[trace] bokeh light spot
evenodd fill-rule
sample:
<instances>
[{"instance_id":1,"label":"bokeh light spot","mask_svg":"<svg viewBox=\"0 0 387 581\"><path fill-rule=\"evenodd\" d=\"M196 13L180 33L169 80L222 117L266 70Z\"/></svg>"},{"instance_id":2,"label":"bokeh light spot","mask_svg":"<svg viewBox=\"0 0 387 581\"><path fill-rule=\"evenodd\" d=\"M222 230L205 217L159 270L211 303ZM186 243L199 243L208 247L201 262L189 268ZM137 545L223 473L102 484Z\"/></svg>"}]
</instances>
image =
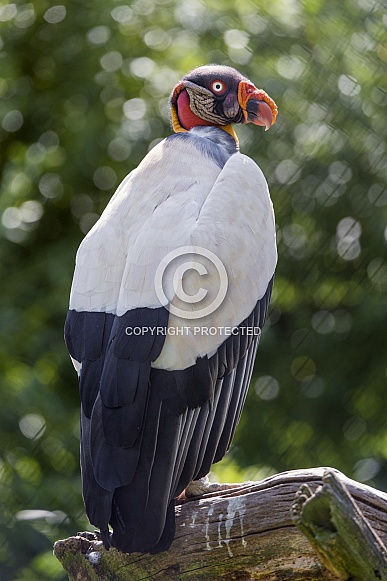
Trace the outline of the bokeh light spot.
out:
<instances>
[{"instance_id":1,"label":"bokeh light spot","mask_svg":"<svg viewBox=\"0 0 387 581\"><path fill-rule=\"evenodd\" d=\"M47 9L43 16L43 17L46 21L47 22L51 24L56 24L64 20L66 16L66 7L63 5L57 5L51 7Z\"/></svg>"},{"instance_id":2,"label":"bokeh light spot","mask_svg":"<svg viewBox=\"0 0 387 581\"><path fill-rule=\"evenodd\" d=\"M302 381L306 379L314 376L316 372L316 366L314 361L310 357L306 356L299 356L292 360L291 367L291 373L297 380Z\"/></svg>"},{"instance_id":3,"label":"bokeh light spot","mask_svg":"<svg viewBox=\"0 0 387 581\"><path fill-rule=\"evenodd\" d=\"M41 415L37 414L26 414L19 422L19 427L22 433L26 438L31 439L39 439L43 434L46 428L46 424L45 420Z\"/></svg>"},{"instance_id":4,"label":"bokeh light spot","mask_svg":"<svg viewBox=\"0 0 387 581\"><path fill-rule=\"evenodd\" d=\"M87 39L91 44L100 45L105 44L109 39L111 35L111 30L106 26L102 25L93 28L87 32Z\"/></svg>"},{"instance_id":5,"label":"bokeh light spot","mask_svg":"<svg viewBox=\"0 0 387 581\"><path fill-rule=\"evenodd\" d=\"M15 132L19 130L22 126L24 121L22 113L18 110L12 110L5 114L2 120L1 124L4 130L10 132Z\"/></svg>"},{"instance_id":6,"label":"bokeh light spot","mask_svg":"<svg viewBox=\"0 0 387 581\"><path fill-rule=\"evenodd\" d=\"M254 389L259 398L263 400L268 401L274 399L278 396L280 390L278 381L274 377L267 375L258 378L254 385Z\"/></svg>"}]
</instances>

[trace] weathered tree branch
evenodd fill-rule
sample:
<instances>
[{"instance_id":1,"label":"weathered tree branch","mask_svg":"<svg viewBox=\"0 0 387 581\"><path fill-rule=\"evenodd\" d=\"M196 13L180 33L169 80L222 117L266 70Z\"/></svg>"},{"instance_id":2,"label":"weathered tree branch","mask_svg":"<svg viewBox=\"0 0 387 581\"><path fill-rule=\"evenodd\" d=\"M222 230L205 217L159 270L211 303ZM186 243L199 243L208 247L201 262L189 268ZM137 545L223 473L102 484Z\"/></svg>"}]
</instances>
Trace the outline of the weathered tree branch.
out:
<instances>
[{"instance_id":1,"label":"weathered tree branch","mask_svg":"<svg viewBox=\"0 0 387 581\"><path fill-rule=\"evenodd\" d=\"M158 555L124 554L112 549L108 552L92 533L86 533L55 543L54 553L63 565L72 581L112 580L117 581L176 580L205 581L218 580L237 581L260 580L324 580L351 579L355 581L386 579L386 555L383 543L387 543L387 495L349 479L337 471L329 470L335 475L323 479L325 468L298 470L276 475L259 482L248 482L236 488L208 494L197 500L183 501L176 506L177 528L175 539L169 551ZM355 553L361 552L362 543L359 538L365 538L365 545L373 544L370 555L375 553L379 560L376 569L370 564L374 577L357 577L349 569L333 567L330 558L337 559L332 549L313 548L292 521L292 515L313 544L321 536L354 534L346 521L354 518L355 513L360 528L355 528L356 543L349 541L350 548L356 546ZM349 512L344 503L344 515L339 510L342 501L341 484L345 485L353 512ZM329 509L318 510L320 501L332 492L320 487L324 484L333 490L333 500L327 500ZM313 524L313 518L304 522L305 517L317 515L317 522ZM292 505L301 486L302 487L292 511ZM316 489L317 505L312 502ZM328 531L322 532L326 522ZM325 566L321 563L319 556L324 559ZM358 506L352 505L351 496ZM346 550L344 542L340 550Z\"/></svg>"},{"instance_id":2,"label":"weathered tree branch","mask_svg":"<svg viewBox=\"0 0 387 581\"><path fill-rule=\"evenodd\" d=\"M379 537L364 517L349 493L346 486L336 473L328 470L323 477L323 484L313 493L308 485L303 485L297 493L293 506L293 520L298 528L310 541L320 559L330 571L339 578L344 580L349 579L365 581L377 581L381 579L387 579L387 550Z\"/></svg>"}]
</instances>

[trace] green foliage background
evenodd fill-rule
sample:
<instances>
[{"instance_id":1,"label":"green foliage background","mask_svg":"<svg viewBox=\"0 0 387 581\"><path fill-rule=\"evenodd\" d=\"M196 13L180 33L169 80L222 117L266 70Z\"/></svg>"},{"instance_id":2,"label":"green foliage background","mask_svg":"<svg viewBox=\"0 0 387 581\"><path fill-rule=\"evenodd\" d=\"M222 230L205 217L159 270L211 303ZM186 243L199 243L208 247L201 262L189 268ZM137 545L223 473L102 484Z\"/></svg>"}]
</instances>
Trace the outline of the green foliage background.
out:
<instances>
[{"instance_id":1,"label":"green foliage background","mask_svg":"<svg viewBox=\"0 0 387 581\"><path fill-rule=\"evenodd\" d=\"M269 182L278 224L279 263L269 321L260 348L247 404L230 453L216 469L216 477L231 480L262 477L277 471L321 465L332 465L354 478L387 490L387 393L385 388L387 304L386 219L386 16L378 0L270 0L208 0L139 0L125 5L121 0L63 0L61 4L39 0L32 2L0 2L0 59L1 231L0 394L0 577L5 581L57 580L66 578L51 553L53 541L87 527L80 492L77 380L61 338L77 245L100 214L119 182L146 154L152 144L170 133L167 102L171 89L183 74L201 64L212 62L234 65L270 94L279 107L278 121L268 133L251 126L238 128L242 151L257 160Z\"/></svg>"}]
</instances>

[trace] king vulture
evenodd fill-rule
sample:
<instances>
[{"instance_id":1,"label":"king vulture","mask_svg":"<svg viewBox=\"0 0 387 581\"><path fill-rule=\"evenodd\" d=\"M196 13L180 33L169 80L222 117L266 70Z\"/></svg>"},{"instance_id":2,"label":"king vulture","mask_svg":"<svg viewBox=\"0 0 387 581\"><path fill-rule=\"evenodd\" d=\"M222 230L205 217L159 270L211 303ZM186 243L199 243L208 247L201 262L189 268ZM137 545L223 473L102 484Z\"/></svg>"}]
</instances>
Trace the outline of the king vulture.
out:
<instances>
[{"instance_id":1,"label":"king vulture","mask_svg":"<svg viewBox=\"0 0 387 581\"><path fill-rule=\"evenodd\" d=\"M250 122L268 129L275 121L278 109L272 99L236 70L228 66L210 65L194 69L174 87L170 101L173 134L157 144L122 182L95 226L87 233L78 250L65 331L66 344L79 376L81 407L81 464L84 502L89 521L100 529L104 544L126 552L154 553L168 549L175 534L175 500L193 482L208 474L213 463L219 461L229 448L244 404L269 303L277 257L273 208L264 175L254 161L241 153L232 124Z\"/></svg>"}]
</instances>

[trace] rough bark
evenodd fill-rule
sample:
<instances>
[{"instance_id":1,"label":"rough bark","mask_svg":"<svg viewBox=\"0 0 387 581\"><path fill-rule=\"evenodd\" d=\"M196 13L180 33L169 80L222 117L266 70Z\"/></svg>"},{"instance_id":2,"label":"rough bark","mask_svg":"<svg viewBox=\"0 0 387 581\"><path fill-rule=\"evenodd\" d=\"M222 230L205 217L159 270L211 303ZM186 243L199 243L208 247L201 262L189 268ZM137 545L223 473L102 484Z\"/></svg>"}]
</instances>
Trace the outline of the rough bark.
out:
<instances>
[{"instance_id":1,"label":"rough bark","mask_svg":"<svg viewBox=\"0 0 387 581\"><path fill-rule=\"evenodd\" d=\"M259 482L249 482L232 489L210 493L196 500L182 501L176 506L177 526L175 539L169 551L157 555L123 554L113 549L106 551L93 533L83 533L55 543L54 553L68 573L70 579L75 581L92 580L136 581L157 580L204 580L251 581L308 580L312 581L347 579L353 581L372 581L387 578L386 550L383 543L387 543L387 494L350 480L336 470L319 468L282 473ZM377 566L370 563L370 576L356 577L357 573L334 565L338 555L329 547L339 544L341 553L356 546L346 561L352 563L355 554L364 554L365 561L375 557ZM346 525L355 518L358 526L353 529ZM321 498L326 498L326 507L321 509ZM348 541L349 534L354 534L356 540ZM347 546L342 541L342 536L347 539ZM322 547L315 543L322 539ZM326 539L331 542L326 549Z\"/></svg>"},{"instance_id":2,"label":"rough bark","mask_svg":"<svg viewBox=\"0 0 387 581\"><path fill-rule=\"evenodd\" d=\"M333 573L343 580L349 579L367 581L377 581L381 579L387 579L387 551L382 541L367 521L350 494L347 487L337 474L328 470L323 477L323 484L314 493L308 485L303 485L297 493L293 506L293 521L299 529L308 539L314 548L322 563Z\"/></svg>"}]
</instances>

